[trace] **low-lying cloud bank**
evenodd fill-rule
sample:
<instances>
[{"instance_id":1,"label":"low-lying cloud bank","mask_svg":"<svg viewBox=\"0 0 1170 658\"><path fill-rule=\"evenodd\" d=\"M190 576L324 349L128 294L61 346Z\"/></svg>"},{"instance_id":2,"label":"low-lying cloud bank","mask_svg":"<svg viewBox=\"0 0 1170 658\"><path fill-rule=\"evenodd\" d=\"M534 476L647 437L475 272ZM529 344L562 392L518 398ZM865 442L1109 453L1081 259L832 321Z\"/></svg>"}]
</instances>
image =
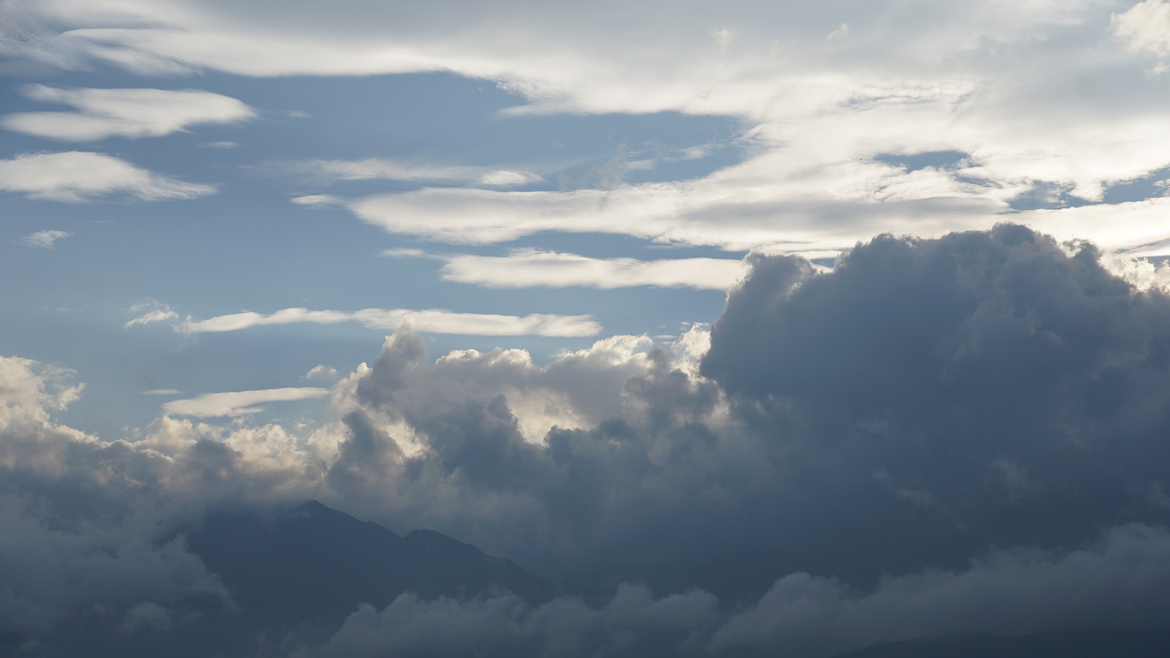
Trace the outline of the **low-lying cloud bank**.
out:
<instances>
[{"instance_id":1,"label":"low-lying cloud bank","mask_svg":"<svg viewBox=\"0 0 1170 658\"><path fill-rule=\"evenodd\" d=\"M542 656L644 655L683 656L738 655L828 656L881 643L927 636L980 632L1011 635L1072 626L1118 627L1163 624L1170 599L1170 532L1134 524L1113 530L1094 546L1060 558L1029 550L998 552L961 573L936 571L883 580L875 592L863 595L834 580L796 573L775 582L757 603L740 612L724 612L717 597L701 590L655 598L647 587L623 584L605 606L591 607L579 599L562 597L533 610L515 596L460 601L445 599L424 602L407 593L381 611L362 605L326 645L299 655L310 656L459 655L464 654Z\"/></svg>"},{"instance_id":2,"label":"low-lying cloud bank","mask_svg":"<svg viewBox=\"0 0 1170 658\"><path fill-rule=\"evenodd\" d=\"M668 347L635 337L613 337L538 368L523 350L460 351L429 362L420 336L405 328L387 339L380 355L336 384L325 418L306 436L277 425L219 427L166 417L125 440L106 442L54 423L49 413L78 395L57 372L19 358L0 359L0 508L7 531L0 541L0 631L47 643L62 625L93 624L130 635L207 622L231 613L231 593L172 533L207 507L312 498L399 531L429 527L514 560L531 570L581 584L583 598L563 597L534 609L505 594L490 599L425 601L406 595L383 610L360 606L328 642L285 646L308 655L377 655L475 648L510 655L828 655L878 642L965 631L1016 633L1087 626L1155 625L1170 622L1170 444L1170 299L1158 286L1134 287L1157 278L1149 265L1134 265L1122 279L1106 268L1092 245L1063 244L1016 225L993 229L928 240L882 236L855 248L827 273L798 258L752 254L749 275L729 293L726 311L709 332L698 326Z\"/></svg>"}]
</instances>

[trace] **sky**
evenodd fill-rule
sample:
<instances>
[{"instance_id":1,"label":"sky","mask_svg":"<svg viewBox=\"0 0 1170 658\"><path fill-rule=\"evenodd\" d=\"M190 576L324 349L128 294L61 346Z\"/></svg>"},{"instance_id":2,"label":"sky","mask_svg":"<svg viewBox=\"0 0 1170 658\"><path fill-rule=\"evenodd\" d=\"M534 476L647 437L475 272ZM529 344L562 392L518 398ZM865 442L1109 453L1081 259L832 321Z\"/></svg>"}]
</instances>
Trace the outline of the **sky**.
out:
<instances>
[{"instance_id":1,"label":"sky","mask_svg":"<svg viewBox=\"0 0 1170 658\"><path fill-rule=\"evenodd\" d=\"M549 578L612 584L612 600L572 618L604 625L621 605L641 609L651 627L707 629L677 646L707 654L784 650L825 657L878 642L954 632L1020 632L1170 620L1164 585L1170 578L1167 426L1170 264L1170 3L1092 0L598 3L145 0L0 0L0 469L0 526L19 539L1 540L0 632L44 634L103 596L68 584L92 546L113 546L113 567L201 573L181 547L165 555L147 541L153 525L229 499L239 505L311 498L398 532L433 527ZM362 608L312 656L389 652L415 614L542 629L554 613L496 599ZM148 602L164 615L200 577L168 577L105 603L115 627L132 628ZM24 568L62 582L37 594L14 575ZM979 603L999 596L1022 602L993 613ZM1127 613L1108 603L1119 597L1142 603Z\"/></svg>"}]
</instances>

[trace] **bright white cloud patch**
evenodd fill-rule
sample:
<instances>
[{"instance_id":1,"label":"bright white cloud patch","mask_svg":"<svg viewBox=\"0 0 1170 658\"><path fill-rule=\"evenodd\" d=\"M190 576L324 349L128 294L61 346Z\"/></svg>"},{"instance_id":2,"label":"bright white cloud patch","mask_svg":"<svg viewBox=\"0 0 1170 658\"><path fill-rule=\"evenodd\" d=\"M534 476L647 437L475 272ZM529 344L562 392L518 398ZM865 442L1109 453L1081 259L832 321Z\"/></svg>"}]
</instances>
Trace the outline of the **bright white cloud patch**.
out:
<instances>
[{"instance_id":1,"label":"bright white cloud patch","mask_svg":"<svg viewBox=\"0 0 1170 658\"><path fill-rule=\"evenodd\" d=\"M687 287L702 289L728 290L744 275L744 262L734 259L690 258L643 261L630 258L597 259L573 254L523 248L503 257L467 255L448 256L442 270L442 278L449 281L502 288L586 286L607 289L638 286Z\"/></svg>"},{"instance_id":2,"label":"bright white cloud patch","mask_svg":"<svg viewBox=\"0 0 1170 658\"><path fill-rule=\"evenodd\" d=\"M127 322L125 327L156 322L170 322L176 332L185 334L216 333L243 330L251 327L305 323L324 324L335 324L343 322L358 322L367 327L382 330L397 330L405 324L409 324L419 331L431 333L494 336L516 336L531 335L561 337L583 337L595 335L601 331L601 325L588 315L571 316L547 314L534 314L519 316L454 312L440 309L415 310L370 308L352 312L329 310L316 311L303 308L288 308L269 314L246 312L224 315L202 320L187 319L180 321L178 314L165 305L161 308L150 308L148 312Z\"/></svg>"},{"instance_id":3,"label":"bright white cloud patch","mask_svg":"<svg viewBox=\"0 0 1170 658\"><path fill-rule=\"evenodd\" d=\"M256 413L264 409L258 405L266 403L326 397L330 390L321 388L280 388L272 389L204 394L196 398L168 402L163 405L164 412L168 414L186 416L207 417L238 416Z\"/></svg>"},{"instance_id":4,"label":"bright white cloud patch","mask_svg":"<svg viewBox=\"0 0 1170 658\"><path fill-rule=\"evenodd\" d=\"M73 151L60 153L46 153L21 155L9 160L0 160L0 190L21 193L32 199L72 202L81 202L112 194L123 194L146 201L169 199L187 199L214 193L217 189L211 185L188 183L139 168L119 158L99 153Z\"/></svg>"},{"instance_id":5,"label":"bright white cloud patch","mask_svg":"<svg viewBox=\"0 0 1170 658\"><path fill-rule=\"evenodd\" d=\"M77 112L25 112L0 116L0 126L12 131L69 141L91 141L113 136L120 136L132 138L161 136L183 130L189 125L234 123L252 118L256 114L249 106L233 98L200 90L177 91L153 89L122 89L58 88L32 83L22 89L28 98L44 102L71 105Z\"/></svg>"},{"instance_id":6,"label":"bright white cloud patch","mask_svg":"<svg viewBox=\"0 0 1170 658\"><path fill-rule=\"evenodd\" d=\"M1163 57L1170 53L1170 4L1162 0L1144 0L1124 12L1112 15L1112 27L1117 37L1123 40L1130 49L1139 52L1144 52Z\"/></svg>"},{"instance_id":7,"label":"bright white cloud patch","mask_svg":"<svg viewBox=\"0 0 1170 658\"><path fill-rule=\"evenodd\" d=\"M20 238L19 242L27 246L48 249L54 248L56 241L73 235L68 232L57 230L47 230L33 233Z\"/></svg>"}]
</instances>

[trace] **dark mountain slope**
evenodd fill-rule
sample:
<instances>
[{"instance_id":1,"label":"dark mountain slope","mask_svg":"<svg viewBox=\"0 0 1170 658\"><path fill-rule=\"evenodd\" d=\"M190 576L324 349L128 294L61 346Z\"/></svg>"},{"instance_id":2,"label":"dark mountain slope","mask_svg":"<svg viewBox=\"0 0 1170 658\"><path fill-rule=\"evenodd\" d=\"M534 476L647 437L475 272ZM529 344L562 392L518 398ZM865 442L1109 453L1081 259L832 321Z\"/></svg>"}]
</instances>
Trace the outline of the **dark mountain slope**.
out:
<instances>
[{"instance_id":1,"label":"dark mountain slope","mask_svg":"<svg viewBox=\"0 0 1170 658\"><path fill-rule=\"evenodd\" d=\"M477 548L430 530L416 530L403 537L373 522L363 522L312 500L295 506L263 510L226 510L209 513L201 526L187 531L188 547L203 560L210 572L218 573L244 614L263 626L313 624L337 625L362 602L382 609L403 592L413 592L422 598L477 596L495 591L509 591L536 605L551 599L559 591L554 583L531 575L509 560L486 555Z\"/></svg>"}]
</instances>

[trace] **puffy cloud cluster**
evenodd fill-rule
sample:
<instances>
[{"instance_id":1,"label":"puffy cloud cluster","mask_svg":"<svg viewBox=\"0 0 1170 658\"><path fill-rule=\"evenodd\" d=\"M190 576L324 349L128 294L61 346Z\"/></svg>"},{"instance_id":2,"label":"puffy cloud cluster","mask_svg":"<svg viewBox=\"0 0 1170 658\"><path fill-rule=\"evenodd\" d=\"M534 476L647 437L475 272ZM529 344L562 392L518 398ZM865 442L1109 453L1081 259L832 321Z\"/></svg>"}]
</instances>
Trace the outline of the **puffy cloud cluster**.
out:
<instances>
[{"instance_id":1,"label":"puffy cloud cluster","mask_svg":"<svg viewBox=\"0 0 1170 658\"><path fill-rule=\"evenodd\" d=\"M224 587L179 540L165 541L157 526L170 516L161 495L169 462L161 453L137 449L123 442L106 443L50 421L49 410L63 408L79 394L81 388L60 383L67 374L24 359L0 357L0 527L0 583L0 633L34 634L88 624L106 627L166 626L232 604Z\"/></svg>"},{"instance_id":2,"label":"puffy cloud cluster","mask_svg":"<svg viewBox=\"0 0 1170 658\"><path fill-rule=\"evenodd\" d=\"M407 594L383 610L361 606L329 642L300 646L306 656L460 651L471 645L507 655L696 654L829 656L873 643L956 632L1022 633L1079 626L1153 625L1170 621L1169 448L1170 300L1158 285L1143 290L1111 272L1089 243L1062 243L1019 226L926 239L884 236L856 247L828 273L799 258L753 253L747 278L729 293L726 311L710 331L696 326L672 346L655 346L646 338L616 336L538 367L523 350L460 351L429 361L423 340L407 326L388 338L379 357L336 383L325 418L305 436L275 425L236 424L225 429L164 417L129 441L102 442L51 423L48 409L78 394L73 388L51 393L50 377L20 359L5 359L0 453L13 536L43 543L68 529L71 546L108 546L102 558L156 566L151 590L109 595L118 629L157 629L231 606L214 580L162 531L211 503L232 505L310 497L401 531L430 527L579 586L580 597L563 597L534 608L508 595L471 600L423 600ZM30 590L21 597L68 616L108 595L78 586ZM61 548L61 563L41 562L40 551L17 551L56 574L117 571L68 566L95 552Z\"/></svg>"}]
</instances>

